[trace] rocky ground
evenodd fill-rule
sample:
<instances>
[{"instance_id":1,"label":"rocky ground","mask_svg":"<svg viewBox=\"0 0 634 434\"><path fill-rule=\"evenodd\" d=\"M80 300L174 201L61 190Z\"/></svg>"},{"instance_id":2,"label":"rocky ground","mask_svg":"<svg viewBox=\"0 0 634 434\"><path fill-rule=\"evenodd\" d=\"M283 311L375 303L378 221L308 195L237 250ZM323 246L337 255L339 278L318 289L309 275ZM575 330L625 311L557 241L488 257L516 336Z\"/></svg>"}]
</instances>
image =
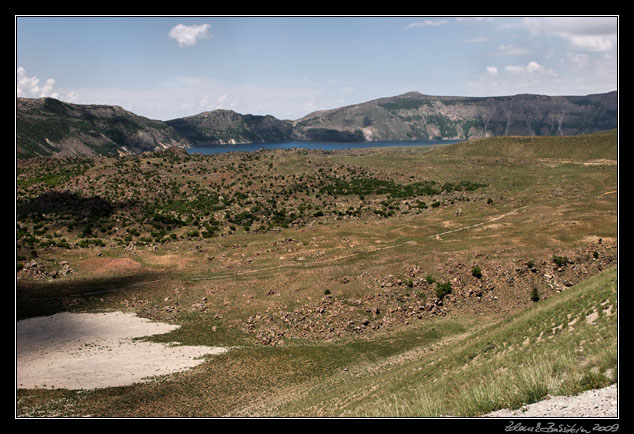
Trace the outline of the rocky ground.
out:
<instances>
[{"instance_id":1,"label":"rocky ground","mask_svg":"<svg viewBox=\"0 0 634 434\"><path fill-rule=\"evenodd\" d=\"M369 287L368 295L358 298L346 298L330 294L327 290L320 301L310 302L292 310L269 310L247 318L244 331L255 335L260 343L267 345L275 345L289 338L310 339L331 339L344 336L366 335L378 330L406 325L425 318L444 316L454 312L477 314L511 311L531 303L531 288L540 288L539 298L549 297L608 267L616 262L616 244L603 242L580 249L565 252L564 262L555 263L552 257L542 259L538 261L503 263L484 256L476 258L472 265L451 260L436 270L425 270L415 265L409 266L405 278L388 275L377 278L366 274L342 278L338 284L345 285L353 279L360 279ZM451 282L451 293L440 297L436 294L437 283ZM479 277L473 276L473 270L476 266L482 270Z\"/></svg>"},{"instance_id":2,"label":"rocky ground","mask_svg":"<svg viewBox=\"0 0 634 434\"><path fill-rule=\"evenodd\" d=\"M575 418L613 418L618 417L618 389L616 384L604 388L586 391L576 396L559 396L551 397L542 401L529 405L517 410L511 410L505 409L486 414L485 417L509 418L521 417L534 418L564 418L568 417Z\"/></svg>"}]
</instances>

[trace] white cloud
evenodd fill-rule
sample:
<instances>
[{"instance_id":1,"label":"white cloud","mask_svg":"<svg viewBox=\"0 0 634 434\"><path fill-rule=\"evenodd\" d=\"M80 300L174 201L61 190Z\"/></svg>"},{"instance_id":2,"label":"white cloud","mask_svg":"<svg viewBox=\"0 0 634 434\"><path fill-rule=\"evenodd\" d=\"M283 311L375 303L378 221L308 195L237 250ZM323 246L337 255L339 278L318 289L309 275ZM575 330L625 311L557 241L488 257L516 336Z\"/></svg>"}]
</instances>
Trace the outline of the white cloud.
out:
<instances>
[{"instance_id":1,"label":"white cloud","mask_svg":"<svg viewBox=\"0 0 634 434\"><path fill-rule=\"evenodd\" d=\"M524 48L518 47L511 45L507 45L501 44L503 45L500 45L496 54L501 56L504 55L520 55L527 54L528 50Z\"/></svg>"},{"instance_id":2,"label":"white cloud","mask_svg":"<svg viewBox=\"0 0 634 434\"><path fill-rule=\"evenodd\" d=\"M39 79L36 77L27 77L25 69L22 67L18 67L16 75L17 97L31 97L39 91Z\"/></svg>"},{"instance_id":3,"label":"white cloud","mask_svg":"<svg viewBox=\"0 0 634 434\"><path fill-rule=\"evenodd\" d=\"M211 38L209 31L212 25L208 24L195 25L187 26L182 24L178 24L170 30L169 37L175 39L178 43L179 47L191 46L196 44L201 39L207 39Z\"/></svg>"},{"instance_id":4,"label":"white cloud","mask_svg":"<svg viewBox=\"0 0 634 434\"><path fill-rule=\"evenodd\" d=\"M602 52L609 51L616 45L616 35L585 35L563 34L559 34L574 46L578 48L590 51L598 51Z\"/></svg>"},{"instance_id":5,"label":"white cloud","mask_svg":"<svg viewBox=\"0 0 634 434\"><path fill-rule=\"evenodd\" d=\"M21 65L16 71L16 93L18 97L35 98L49 97L59 99L69 100L78 95L71 93L65 96L69 98L63 98L61 90L55 88L55 80L51 78L47 79L43 84L40 83L40 79L35 76L28 77L26 71Z\"/></svg>"},{"instance_id":6,"label":"white cloud","mask_svg":"<svg viewBox=\"0 0 634 434\"><path fill-rule=\"evenodd\" d=\"M528 17L523 19L522 25L529 30L534 36L541 33L552 34L562 33L582 35L603 35L616 34L617 28L617 17Z\"/></svg>"},{"instance_id":7,"label":"white cloud","mask_svg":"<svg viewBox=\"0 0 634 434\"><path fill-rule=\"evenodd\" d=\"M406 28L427 27L435 27L443 25L448 23L448 20L444 19L438 20L425 19L425 20L419 22L415 22L407 25Z\"/></svg>"},{"instance_id":8,"label":"white cloud","mask_svg":"<svg viewBox=\"0 0 634 434\"><path fill-rule=\"evenodd\" d=\"M59 93L53 90L54 89L55 81L54 79L49 78L41 89L41 95L44 96L49 96L53 98L58 98L60 97Z\"/></svg>"},{"instance_id":9,"label":"white cloud","mask_svg":"<svg viewBox=\"0 0 634 434\"><path fill-rule=\"evenodd\" d=\"M547 69L542 65L534 61L530 61L526 66L513 65L505 67L505 70L513 74L522 75L529 75L534 76L539 74L549 76L554 76L558 75L551 69Z\"/></svg>"},{"instance_id":10,"label":"white cloud","mask_svg":"<svg viewBox=\"0 0 634 434\"><path fill-rule=\"evenodd\" d=\"M552 69L545 66L535 61L531 61L524 65L511 65L501 68L489 66L472 81L467 84L470 94L474 96L513 95L521 93L528 93L552 95L569 94L584 94L591 93L584 89L562 92L563 88L571 85L567 77L564 79Z\"/></svg>"},{"instance_id":11,"label":"white cloud","mask_svg":"<svg viewBox=\"0 0 634 434\"><path fill-rule=\"evenodd\" d=\"M493 20L493 17L457 17L456 20L460 22L480 22L489 21Z\"/></svg>"},{"instance_id":12,"label":"white cloud","mask_svg":"<svg viewBox=\"0 0 634 434\"><path fill-rule=\"evenodd\" d=\"M603 52L612 50L616 46L617 40L617 17L544 17L540 18L532 17L523 19L522 25L530 32L533 37L540 35L554 36L562 38L568 42L571 46L582 50Z\"/></svg>"}]
</instances>

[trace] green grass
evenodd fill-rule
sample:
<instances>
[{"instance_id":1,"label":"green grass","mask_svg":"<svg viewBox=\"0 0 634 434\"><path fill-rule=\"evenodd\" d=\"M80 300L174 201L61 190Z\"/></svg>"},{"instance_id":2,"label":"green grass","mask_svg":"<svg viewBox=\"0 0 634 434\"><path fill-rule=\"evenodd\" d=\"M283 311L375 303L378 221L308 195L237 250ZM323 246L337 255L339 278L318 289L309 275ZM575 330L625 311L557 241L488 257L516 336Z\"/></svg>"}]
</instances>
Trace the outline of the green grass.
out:
<instances>
[{"instance_id":1,"label":"green grass","mask_svg":"<svg viewBox=\"0 0 634 434\"><path fill-rule=\"evenodd\" d=\"M499 136L458 143L447 147L438 148L439 153L456 156L474 156L504 158L551 158L580 161L586 161L594 159L603 159L607 158L616 160L618 149L618 133L616 129L604 132L575 136L547 136L531 137L523 136L519 137Z\"/></svg>"},{"instance_id":2,"label":"green grass","mask_svg":"<svg viewBox=\"0 0 634 434\"><path fill-rule=\"evenodd\" d=\"M465 339L465 345L455 345L447 350L407 366L400 367L389 375L394 376L397 372L404 377L389 395L359 408L365 415L398 416L437 416L441 415L476 416L503 408L515 408L538 401L549 395L573 395L589 389L603 387L613 383L617 377L617 340L616 315L609 316L605 313L609 307L616 313L616 269L614 268L579 284L525 311L486 328ZM598 317L591 323L592 312L598 312Z\"/></svg>"}]
</instances>

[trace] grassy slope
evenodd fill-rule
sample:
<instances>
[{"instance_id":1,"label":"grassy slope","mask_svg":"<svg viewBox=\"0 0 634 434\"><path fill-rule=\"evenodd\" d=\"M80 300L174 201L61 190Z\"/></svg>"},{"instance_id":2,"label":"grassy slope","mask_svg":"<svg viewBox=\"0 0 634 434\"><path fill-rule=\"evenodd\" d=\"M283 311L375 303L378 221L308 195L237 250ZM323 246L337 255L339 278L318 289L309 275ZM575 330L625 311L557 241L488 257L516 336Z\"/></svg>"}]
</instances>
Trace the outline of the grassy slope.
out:
<instances>
[{"instance_id":1,"label":"grassy slope","mask_svg":"<svg viewBox=\"0 0 634 434\"><path fill-rule=\"evenodd\" d=\"M471 332L453 336L450 345L439 345L435 351L424 352L428 342L377 364L360 364L349 372L341 372L294 395L285 391L288 397L282 398L272 407L273 400L249 410L252 414L305 416L437 417L443 415L476 416L501 408L518 408L523 404L535 402L550 394L576 394L588 389L603 387L614 382L617 375L617 271L612 268L524 311ZM453 323L441 323L435 325L440 329Z\"/></svg>"},{"instance_id":2,"label":"grassy slope","mask_svg":"<svg viewBox=\"0 0 634 434\"><path fill-rule=\"evenodd\" d=\"M443 414L474 416L502 408L514 408L543 399L547 395L570 395L611 384L617 377L617 269L613 268L571 288L565 292L516 315L493 324L465 339L465 345L456 345L427 359L397 368L403 379L393 388L397 391L389 397L356 410L368 414L424 416L436 416ZM430 369L429 365L441 366L446 370L441 378L436 377L437 370Z\"/></svg>"},{"instance_id":3,"label":"grassy slope","mask_svg":"<svg viewBox=\"0 0 634 434\"><path fill-rule=\"evenodd\" d=\"M596 159L606 159L617 160L617 142L618 138L617 129L603 132L585 135L571 136L528 137L524 136L512 137L501 136L481 139L459 143L445 149L446 154L457 156L468 156L526 158L547 158L575 161L588 161Z\"/></svg>"}]
</instances>

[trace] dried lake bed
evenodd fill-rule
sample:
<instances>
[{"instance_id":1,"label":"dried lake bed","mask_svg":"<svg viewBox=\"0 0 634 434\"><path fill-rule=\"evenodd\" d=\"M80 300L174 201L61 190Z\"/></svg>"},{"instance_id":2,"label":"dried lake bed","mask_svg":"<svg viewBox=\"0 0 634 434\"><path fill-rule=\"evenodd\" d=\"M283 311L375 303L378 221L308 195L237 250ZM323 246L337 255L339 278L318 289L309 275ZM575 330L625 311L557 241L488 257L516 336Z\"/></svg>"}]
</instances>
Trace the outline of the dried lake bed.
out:
<instances>
[{"instance_id":1,"label":"dried lake bed","mask_svg":"<svg viewBox=\"0 0 634 434\"><path fill-rule=\"evenodd\" d=\"M75 313L63 312L50 316L25 319L16 323L16 363L18 388L38 388L93 389L128 385L145 381L152 377L174 373L195 367L205 360L204 356L223 353L229 349L225 347L189 346L149 342L138 338L171 332L180 326L155 322L139 317L134 314L114 311L103 313Z\"/></svg>"}]
</instances>

